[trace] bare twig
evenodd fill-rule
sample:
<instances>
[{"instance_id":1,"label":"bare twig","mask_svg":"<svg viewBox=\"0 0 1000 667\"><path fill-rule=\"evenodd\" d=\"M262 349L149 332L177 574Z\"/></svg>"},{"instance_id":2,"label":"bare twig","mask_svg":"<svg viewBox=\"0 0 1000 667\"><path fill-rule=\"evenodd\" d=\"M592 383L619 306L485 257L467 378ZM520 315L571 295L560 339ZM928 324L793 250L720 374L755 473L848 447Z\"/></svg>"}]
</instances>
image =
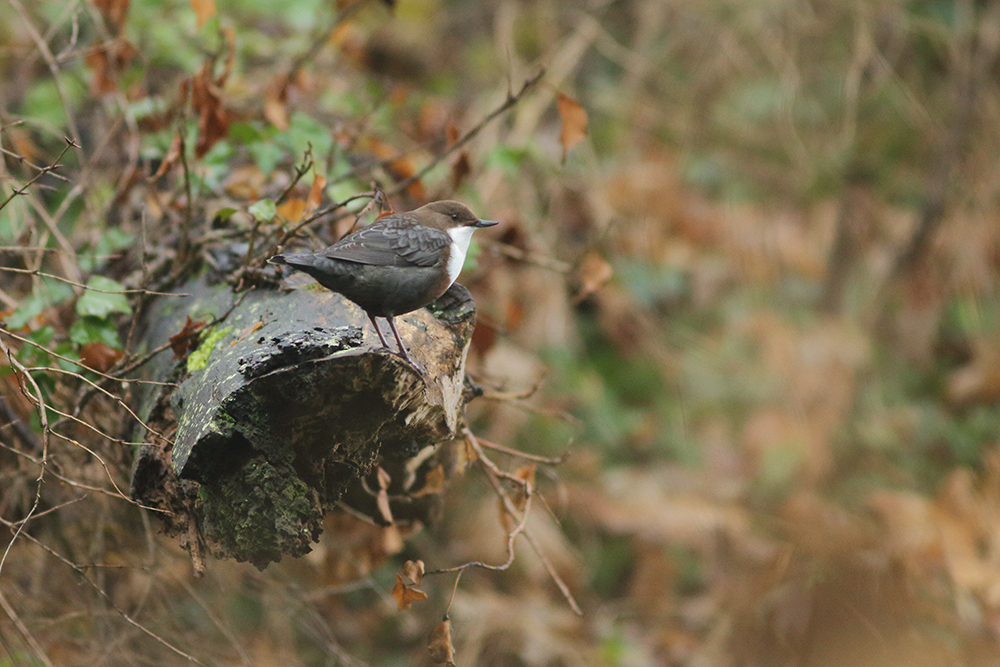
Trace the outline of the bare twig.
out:
<instances>
[{"instance_id":1,"label":"bare twig","mask_svg":"<svg viewBox=\"0 0 1000 667\"><path fill-rule=\"evenodd\" d=\"M53 164L42 168L29 180L19 187L14 189L10 195L2 202L0 202L0 210L7 206L15 197L25 194L31 186L44 175L54 171L62 166L59 162L65 154L71 148L79 148L75 141L67 137L65 138L66 144L54 161Z\"/></svg>"},{"instance_id":2,"label":"bare twig","mask_svg":"<svg viewBox=\"0 0 1000 667\"><path fill-rule=\"evenodd\" d=\"M7 356L9 364L14 368L19 388L27 400L36 406L42 431L42 456L38 462L39 472L36 482L35 496L32 505L27 514L18 525L0 560L0 572L2 572L4 564L11 549L36 511L41 501L41 490L48 461L50 442L50 432L47 411L44 395L34 378L26 371L24 367L14 356L10 348L0 342L0 349ZM30 384L32 389L30 394L24 383Z\"/></svg>"},{"instance_id":3,"label":"bare twig","mask_svg":"<svg viewBox=\"0 0 1000 667\"><path fill-rule=\"evenodd\" d=\"M479 561L468 562L461 565L428 571L426 575L454 572L460 573L473 567L495 571L507 570L514 562L514 545L517 537L523 534L573 611L582 616L582 611L568 587L562 579L526 525L533 496L533 486L530 480L513 475L502 470L486 456L479 440L466 425L462 430L467 442L476 453L478 462L483 466L487 477L508 515L519 523L507 533L507 561L499 565L492 565ZM521 486L524 494L523 508L519 508L501 483L502 478Z\"/></svg>"},{"instance_id":4,"label":"bare twig","mask_svg":"<svg viewBox=\"0 0 1000 667\"><path fill-rule=\"evenodd\" d=\"M276 205L282 203L289 195L298 183L304 176L314 165L314 159L312 153L312 143L309 142L306 150L303 155L303 159L301 164L295 166L295 172L291 181L285 189L275 201Z\"/></svg>"},{"instance_id":5,"label":"bare twig","mask_svg":"<svg viewBox=\"0 0 1000 667\"><path fill-rule=\"evenodd\" d=\"M541 80L545 74L544 68L533 76L525 80L520 89L515 93L508 92L507 96L503 103L487 115L453 144L419 171L397 183L385 194L393 196L403 191L414 183L420 180L443 161L470 141L489 123L517 104L521 98Z\"/></svg>"},{"instance_id":6,"label":"bare twig","mask_svg":"<svg viewBox=\"0 0 1000 667\"><path fill-rule=\"evenodd\" d=\"M137 294L153 296L175 296L179 297L190 296L191 294L167 292L159 292L142 289L106 290L97 288L69 279L35 269L22 269L11 267L0 267L0 271L4 271L47 278L66 283L82 289L100 293L129 295L127 294Z\"/></svg>"},{"instance_id":7,"label":"bare twig","mask_svg":"<svg viewBox=\"0 0 1000 667\"><path fill-rule=\"evenodd\" d=\"M568 446L564 453L557 457L544 457L523 452L495 443L490 442L482 438L478 438L479 444L489 449L495 450L513 457L535 462L552 465L557 465L562 463L568 458L570 451Z\"/></svg>"}]
</instances>

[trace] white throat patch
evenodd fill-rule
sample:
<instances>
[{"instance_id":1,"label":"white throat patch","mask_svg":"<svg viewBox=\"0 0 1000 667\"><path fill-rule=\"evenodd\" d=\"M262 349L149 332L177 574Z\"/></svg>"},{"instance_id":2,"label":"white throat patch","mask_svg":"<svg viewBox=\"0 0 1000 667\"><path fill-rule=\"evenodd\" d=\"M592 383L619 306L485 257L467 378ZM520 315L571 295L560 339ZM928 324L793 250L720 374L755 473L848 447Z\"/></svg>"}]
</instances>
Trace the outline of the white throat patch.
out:
<instances>
[{"instance_id":1,"label":"white throat patch","mask_svg":"<svg viewBox=\"0 0 1000 667\"><path fill-rule=\"evenodd\" d=\"M473 233L475 232L476 228L471 226L460 226L448 229L447 232L452 239L447 269L450 283L454 283L461 272Z\"/></svg>"}]
</instances>

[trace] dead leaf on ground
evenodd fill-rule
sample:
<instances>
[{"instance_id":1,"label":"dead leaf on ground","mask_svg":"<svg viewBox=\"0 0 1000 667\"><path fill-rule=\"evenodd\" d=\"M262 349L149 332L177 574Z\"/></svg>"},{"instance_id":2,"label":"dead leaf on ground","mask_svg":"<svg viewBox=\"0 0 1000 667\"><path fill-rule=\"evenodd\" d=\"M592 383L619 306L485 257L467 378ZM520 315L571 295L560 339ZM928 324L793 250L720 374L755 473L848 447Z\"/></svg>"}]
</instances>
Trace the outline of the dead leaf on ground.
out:
<instances>
[{"instance_id":1,"label":"dead leaf on ground","mask_svg":"<svg viewBox=\"0 0 1000 667\"><path fill-rule=\"evenodd\" d=\"M426 593L416 588L406 586L403 582L402 577L397 574L395 587L391 593L397 602L397 607L399 611L408 610L411 606L413 602L429 599Z\"/></svg>"},{"instance_id":2,"label":"dead leaf on ground","mask_svg":"<svg viewBox=\"0 0 1000 667\"><path fill-rule=\"evenodd\" d=\"M450 619L445 619L442 623L438 624L430 633L428 637L428 649L431 659L438 664L443 664L454 665L454 660L455 650L451 639L450 628Z\"/></svg>"},{"instance_id":3,"label":"dead leaf on ground","mask_svg":"<svg viewBox=\"0 0 1000 667\"><path fill-rule=\"evenodd\" d=\"M562 148L562 162L565 162L568 151L585 138L588 120L587 113L577 101L562 93L557 93L557 108L561 121L562 127L560 137L560 141Z\"/></svg>"}]
</instances>

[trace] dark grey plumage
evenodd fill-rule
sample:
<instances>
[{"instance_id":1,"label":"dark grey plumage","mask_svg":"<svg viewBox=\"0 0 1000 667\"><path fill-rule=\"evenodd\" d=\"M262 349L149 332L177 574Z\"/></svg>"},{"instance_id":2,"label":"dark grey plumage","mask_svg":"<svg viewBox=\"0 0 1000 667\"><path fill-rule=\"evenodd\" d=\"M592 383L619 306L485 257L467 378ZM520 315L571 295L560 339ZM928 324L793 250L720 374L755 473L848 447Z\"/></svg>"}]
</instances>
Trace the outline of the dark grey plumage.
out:
<instances>
[{"instance_id":1,"label":"dark grey plumage","mask_svg":"<svg viewBox=\"0 0 1000 667\"><path fill-rule=\"evenodd\" d=\"M325 287L342 295L362 308L370 318L383 345L388 347L375 318L382 317L387 319L403 357L410 360L395 327L393 317L424 307L444 294L458 276L473 232L477 229L494 225L495 221L481 220L462 204L452 201L438 201L409 212L390 214L320 252L281 254L271 258L272 262L286 265L310 275Z\"/></svg>"}]
</instances>

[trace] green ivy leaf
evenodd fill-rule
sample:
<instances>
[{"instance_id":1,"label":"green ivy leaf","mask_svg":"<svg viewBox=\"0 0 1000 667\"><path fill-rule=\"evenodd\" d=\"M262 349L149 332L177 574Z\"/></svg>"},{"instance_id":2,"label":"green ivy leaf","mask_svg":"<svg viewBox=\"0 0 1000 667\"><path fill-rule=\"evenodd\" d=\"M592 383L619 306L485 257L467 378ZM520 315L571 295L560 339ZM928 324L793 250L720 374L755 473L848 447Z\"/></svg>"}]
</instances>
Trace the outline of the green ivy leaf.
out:
<instances>
[{"instance_id":1,"label":"green ivy leaf","mask_svg":"<svg viewBox=\"0 0 1000 667\"><path fill-rule=\"evenodd\" d=\"M105 317L113 313L131 314L131 309L124 294L116 293L125 291L125 287L114 280L101 276L93 276L87 283L88 288L77 302L76 311L79 315L86 316Z\"/></svg>"}]
</instances>

